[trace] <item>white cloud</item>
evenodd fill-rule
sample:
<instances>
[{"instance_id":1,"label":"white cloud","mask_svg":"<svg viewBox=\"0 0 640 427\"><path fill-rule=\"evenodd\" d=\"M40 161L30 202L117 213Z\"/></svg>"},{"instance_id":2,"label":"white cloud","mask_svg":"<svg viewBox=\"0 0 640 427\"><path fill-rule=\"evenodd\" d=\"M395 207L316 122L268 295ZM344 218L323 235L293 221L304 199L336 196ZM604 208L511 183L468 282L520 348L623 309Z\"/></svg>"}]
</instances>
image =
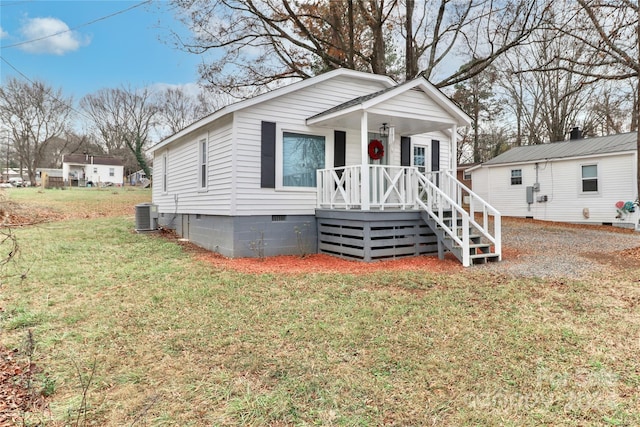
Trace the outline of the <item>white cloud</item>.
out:
<instances>
[{"instance_id":1,"label":"white cloud","mask_svg":"<svg viewBox=\"0 0 640 427\"><path fill-rule=\"evenodd\" d=\"M44 18L32 18L27 20L19 30L27 43L22 44L20 48L25 51L32 53L37 53L63 55L68 52L77 50L81 45L85 44L79 34L70 30L66 23L56 18L48 17Z\"/></svg>"},{"instance_id":2,"label":"white cloud","mask_svg":"<svg viewBox=\"0 0 640 427\"><path fill-rule=\"evenodd\" d=\"M2 39L8 36L8 33L2 29L1 25L0 28L0 39Z\"/></svg>"}]
</instances>

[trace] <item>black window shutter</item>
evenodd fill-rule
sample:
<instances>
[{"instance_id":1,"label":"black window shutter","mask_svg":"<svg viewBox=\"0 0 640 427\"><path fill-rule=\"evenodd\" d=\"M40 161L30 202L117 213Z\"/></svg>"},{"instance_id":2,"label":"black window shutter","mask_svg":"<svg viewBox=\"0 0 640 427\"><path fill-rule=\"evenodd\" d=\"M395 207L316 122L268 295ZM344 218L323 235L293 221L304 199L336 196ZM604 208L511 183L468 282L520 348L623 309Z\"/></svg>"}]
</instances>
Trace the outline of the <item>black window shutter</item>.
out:
<instances>
[{"instance_id":1,"label":"black window shutter","mask_svg":"<svg viewBox=\"0 0 640 427\"><path fill-rule=\"evenodd\" d=\"M346 165L346 132L335 130L334 133L334 167L342 167Z\"/></svg>"},{"instance_id":2,"label":"black window shutter","mask_svg":"<svg viewBox=\"0 0 640 427\"><path fill-rule=\"evenodd\" d=\"M261 188L275 188L275 172L276 164L275 160L276 142L276 123L263 121L261 128Z\"/></svg>"},{"instance_id":3,"label":"black window shutter","mask_svg":"<svg viewBox=\"0 0 640 427\"><path fill-rule=\"evenodd\" d=\"M409 137L401 136L401 166L411 166L411 138Z\"/></svg>"},{"instance_id":4,"label":"black window shutter","mask_svg":"<svg viewBox=\"0 0 640 427\"><path fill-rule=\"evenodd\" d=\"M440 169L440 141L438 140L432 140L431 143L431 171L439 171Z\"/></svg>"}]
</instances>

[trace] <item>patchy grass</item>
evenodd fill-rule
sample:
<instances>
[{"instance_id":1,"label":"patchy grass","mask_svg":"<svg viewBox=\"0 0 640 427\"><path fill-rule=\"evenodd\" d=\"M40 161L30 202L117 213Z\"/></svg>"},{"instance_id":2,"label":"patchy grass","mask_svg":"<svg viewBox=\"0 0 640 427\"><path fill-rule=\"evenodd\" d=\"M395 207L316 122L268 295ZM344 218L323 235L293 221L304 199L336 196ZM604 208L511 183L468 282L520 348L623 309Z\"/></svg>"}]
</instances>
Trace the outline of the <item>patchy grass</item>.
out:
<instances>
[{"instance_id":1,"label":"patchy grass","mask_svg":"<svg viewBox=\"0 0 640 427\"><path fill-rule=\"evenodd\" d=\"M36 222L40 222L44 220L60 220L74 218L91 218L124 215L133 215L135 211L135 204L151 202L151 190L132 187L81 188L47 189L29 187L25 188L18 188L0 189L0 211L7 211L18 217L18 223L26 222L30 219Z\"/></svg>"},{"instance_id":2,"label":"patchy grass","mask_svg":"<svg viewBox=\"0 0 640 427\"><path fill-rule=\"evenodd\" d=\"M55 387L48 399L51 413L26 413L26 425L41 421L47 425L106 425L339 425L348 426L407 425L640 425L640 270L628 270L619 276L596 277L588 281L550 281L515 279L468 270L447 273L405 271L364 274L245 274L195 259L195 255L157 234L134 234L132 216L61 221L17 230L22 256L7 266L0 290L0 343L9 348L22 348L29 330L36 344L32 357Z\"/></svg>"}]
</instances>

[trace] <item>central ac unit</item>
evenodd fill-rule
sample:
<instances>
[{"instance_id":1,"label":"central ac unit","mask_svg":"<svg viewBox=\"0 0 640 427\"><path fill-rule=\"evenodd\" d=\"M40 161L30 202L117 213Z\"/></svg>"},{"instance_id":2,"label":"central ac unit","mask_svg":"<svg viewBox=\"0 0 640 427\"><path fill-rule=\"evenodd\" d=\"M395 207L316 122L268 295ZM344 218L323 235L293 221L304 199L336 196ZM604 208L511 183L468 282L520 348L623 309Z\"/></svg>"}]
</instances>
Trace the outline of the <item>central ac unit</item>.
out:
<instances>
[{"instance_id":1,"label":"central ac unit","mask_svg":"<svg viewBox=\"0 0 640 427\"><path fill-rule=\"evenodd\" d=\"M153 231L157 229L158 209L157 205L149 203L142 204L136 205L135 226L135 231Z\"/></svg>"}]
</instances>

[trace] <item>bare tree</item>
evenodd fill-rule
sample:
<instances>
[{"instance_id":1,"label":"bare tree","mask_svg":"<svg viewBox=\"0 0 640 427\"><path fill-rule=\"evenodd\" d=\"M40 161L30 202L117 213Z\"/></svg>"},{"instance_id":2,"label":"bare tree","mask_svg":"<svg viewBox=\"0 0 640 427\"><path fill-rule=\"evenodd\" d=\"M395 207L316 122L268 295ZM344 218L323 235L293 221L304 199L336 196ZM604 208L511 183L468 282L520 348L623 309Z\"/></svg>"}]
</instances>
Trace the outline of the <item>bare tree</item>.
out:
<instances>
[{"instance_id":1,"label":"bare tree","mask_svg":"<svg viewBox=\"0 0 640 427\"><path fill-rule=\"evenodd\" d=\"M611 0L577 0L577 2L567 1L558 3L558 7L567 18L565 22L556 26L556 30L584 47L586 54L577 60L569 56L561 55L560 62L554 65L555 69L574 72L599 81L633 81L634 90L630 91L634 99L631 122L631 129L636 129L640 107L640 99L637 95L640 91L640 8L637 2L626 0L615 1ZM637 156L637 190L640 195L640 156ZM638 133L637 148L640 153L640 133Z\"/></svg>"},{"instance_id":2,"label":"bare tree","mask_svg":"<svg viewBox=\"0 0 640 427\"><path fill-rule=\"evenodd\" d=\"M195 98L180 88L176 88L168 87L157 95L157 102L159 109L159 124L164 130L160 132L165 136L173 134L181 130L190 124L214 111L216 106L213 101L201 93Z\"/></svg>"},{"instance_id":3,"label":"bare tree","mask_svg":"<svg viewBox=\"0 0 640 427\"><path fill-rule=\"evenodd\" d=\"M126 87L116 89L103 89L94 94L87 95L81 99L80 105L93 121L92 125L100 139L107 149L108 154L121 154L124 147L128 148L135 158L138 166L144 171L147 176L152 176L144 152L149 142L149 135L156 122L158 108L153 99L151 90L147 88L136 90Z\"/></svg>"},{"instance_id":4,"label":"bare tree","mask_svg":"<svg viewBox=\"0 0 640 427\"><path fill-rule=\"evenodd\" d=\"M94 142L90 135L83 134L67 131L61 136L52 138L48 143L44 153L43 161L39 166L43 168L62 168L63 155L67 154L91 152L97 154L103 154L102 148Z\"/></svg>"},{"instance_id":5,"label":"bare tree","mask_svg":"<svg viewBox=\"0 0 640 427\"><path fill-rule=\"evenodd\" d=\"M348 0L343 2L276 0L255 1L251 0L172 0L184 22L195 34L192 40L179 40L179 44L188 51L199 54L214 50L223 54L200 67L201 78L210 86L239 91L240 96L249 96L283 80L294 78L308 78L320 72L337 68L348 68L410 79L423 75L440 87L456 84L480 73L501 55L525 41L539 24L547 8L547 0L508 0L497 2L490 0L473 0L466 2L446 0L428 0L417 2L410 0ZM457 57L472 58L453 73L440 77L437 71ZM403 51L398 40L405 39L403 54L397 55L396 50Z\"/></svg>"},{"instance_id":6,"label":"bare tree","mask_svg":"<svg viewBox=\"0 0 640 427\"><path fill-rule=\"evenodd\" d=\"M553 20L558 18L550 16L547 22L547 28L538 30L532 37L530 44L514 49L499 61L500 78L498 82L503 89L508 100L506 104L515 119L516 125L515 145L534 144L564 140L571 128L579 125L581 121L584 129L587 118L588 111L596 94L600 93L601 89L595 78L585 75L586 65L581 64L589 53L582 44L554 29L557 24ZM570 62L563 58L571 58Z\"/></svg>"},{"instance_id":7,"label":"bare tree","mask_svg":"<svg viewBox=\"0 0 640 427\"><path fill-rule=\"evenodd\" d=\"M64 97L60 89L55 90L42 82L23 82L15 78L9 78L6 83L0 89L0 117L4 123L10 127L15 151L19 158L21 168L26 167L31 184L36 185L36 170L43 162L49 145L55 138L63 135L67 129L72 112L72 99Z\"/></svg>"}]
</instances>

